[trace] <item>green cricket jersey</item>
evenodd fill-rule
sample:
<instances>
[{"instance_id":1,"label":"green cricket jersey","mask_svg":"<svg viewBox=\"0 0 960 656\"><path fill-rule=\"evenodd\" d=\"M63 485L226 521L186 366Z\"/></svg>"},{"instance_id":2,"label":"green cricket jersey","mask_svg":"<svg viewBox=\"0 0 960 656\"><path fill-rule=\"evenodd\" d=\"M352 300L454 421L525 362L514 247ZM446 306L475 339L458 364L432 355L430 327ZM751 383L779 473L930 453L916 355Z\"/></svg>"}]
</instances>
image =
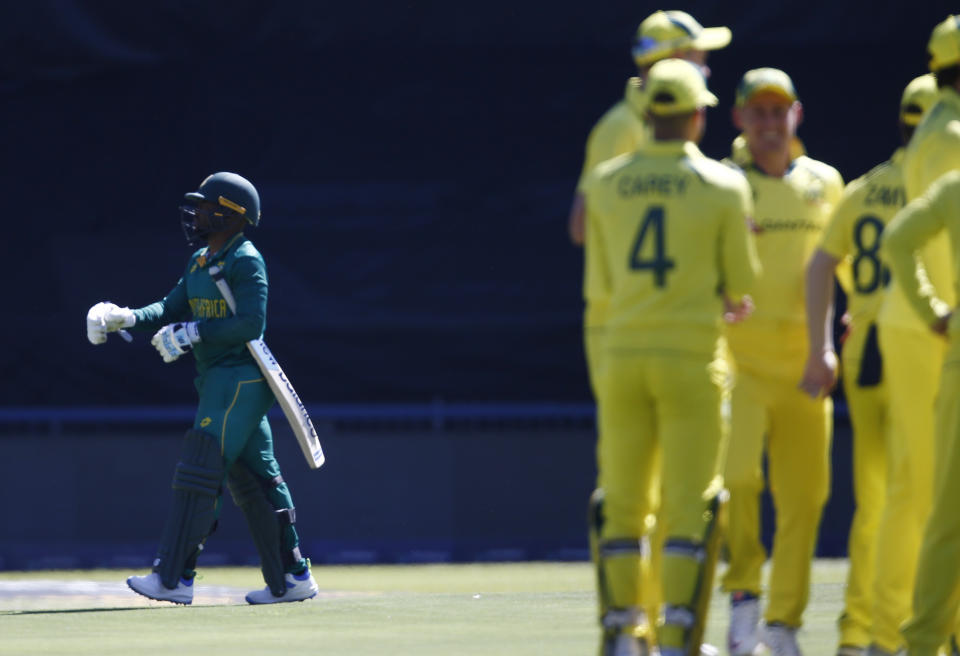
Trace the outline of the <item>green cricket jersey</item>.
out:
<instances>
[{"instance_id":1,"label":"green cricket jersey","mask_svg":"<svg viewBox=\"0 0 960 656\"><path fill-rule=\"evenodd\" d=\"M268 282L263 258L253 244L241 232L211 258L205 247L195 252L189 261L184 274L175 287L161 300L134 311L137 321L134 330L155 331L165 325L176 322L197 321L201 340L193 348L198 373L202 374L212 366L230 366L255 363L246 346L246 342L261 337L265 329ZM234 317L209 273L209 267L215 264L220 267L236 301L238 311Z\"/></svg>"}]
</instances>

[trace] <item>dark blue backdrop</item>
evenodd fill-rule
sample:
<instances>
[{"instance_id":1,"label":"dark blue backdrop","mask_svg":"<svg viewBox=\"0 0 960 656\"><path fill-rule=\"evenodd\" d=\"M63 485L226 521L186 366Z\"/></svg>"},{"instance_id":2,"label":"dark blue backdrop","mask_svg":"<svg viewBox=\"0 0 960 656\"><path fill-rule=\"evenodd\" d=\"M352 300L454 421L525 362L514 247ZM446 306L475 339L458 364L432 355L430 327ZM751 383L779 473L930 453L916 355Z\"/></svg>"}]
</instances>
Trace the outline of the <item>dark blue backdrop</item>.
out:
<instances>
[{"instance_id":1,"label":"dark blue backdrop","mask_svg":"<svg viewBox=\"0 0 960 656\"><path fill-rule=\"evenodd\" d=\"M589 127L620 95L632 67L627 48L637 23L657 7L627 0L587 3L493 1L473 4L442 2L102 1L40 0L0 5L0 123L4 288L0 326L1 408L92 405L152 406L193 404L190 360L163 365L144 336L95 348L84 339L84 312L99 299L138 307L161 297L176 281L189 253L177 226L179 199L213 170L234 170L252 179L261 191L264 222L250 234L266 257L271 283L267 340L307 402L590 402L580 338L582 254L566 241L566 215ZM553 557L584 547L583 507L593 479L592 430L581 422L576 431L521 433L425 435L382 430L367 439L330 429L330 465L308 477L283 422L275 422L283 456L318 563L331 543L405 560L397 546L466 558L520 546L519 557ZM792 74L807 111L801 134L812 156L835 165L850 180L889 156L897 144L896 111L903 85L926 69L925 43L932 27L951 12L947 2L677 2L707 25L729 25L734 35L732 46L711 56L711 85L722 104L710 113L704 151L721 158L735 134L727 114L739 76L750 67L778 66ZM34 433L21 421L0 425L4 449L0 567L102 563L102 539L130 539L136 546L107 552L148 563L180 428L161 423L148 435L111 432L96 424ZM835 491L822 533L821 553L840 553L850 512L849 435L843 432L835 451ZM147 512L127 518L126 498L102 500L103 488L130 489ZM36 481L38 455L45 454L56 487ZM148 469L151 480L131 480L130 461ZM220 538L245 540L237 518ZM20 508L14 501L26 488L36 503ZM84 543L97 554L84 561Z\"/></svg>"},{"instance_id":2,"label":"dark blue backdrop","mask_svg":"<svg viewBox=\"0 0 960 656\"><path fill-rule=\"evenodd\" d=\"M236 170L255 181L263 198L263 227L250 233L265 255L272 282L267 339L308 401L590 400L579 346L581 253L565 241L565 217L589 127L619 95L632 68L627 49L635 25L654 7L624 0L601 4L493 1L464 7L461 3L88 2L43 0L0 7L0 140L3 150L5 295L0 365L7 374L1 404L190 403L190 362L162 366L145 339L93 348L84 341L83 314L98 299L139 306L162 296L175 282L189 253L176 225L178 199L212 170ZM896 145L896 107L903 85L925 69L925 41L933 25L949 13L946 3L679 3L708 25L730 25L734 44L710 59L721 107L712 111L704 150L722 157L734 135L727 113L738 77L750 66L777 65L792 73L808 112L801 134L813 156L835 164L849 180L888 156ZM136 384L118 384L134 371Z\"/></svg>"}]
</instances>

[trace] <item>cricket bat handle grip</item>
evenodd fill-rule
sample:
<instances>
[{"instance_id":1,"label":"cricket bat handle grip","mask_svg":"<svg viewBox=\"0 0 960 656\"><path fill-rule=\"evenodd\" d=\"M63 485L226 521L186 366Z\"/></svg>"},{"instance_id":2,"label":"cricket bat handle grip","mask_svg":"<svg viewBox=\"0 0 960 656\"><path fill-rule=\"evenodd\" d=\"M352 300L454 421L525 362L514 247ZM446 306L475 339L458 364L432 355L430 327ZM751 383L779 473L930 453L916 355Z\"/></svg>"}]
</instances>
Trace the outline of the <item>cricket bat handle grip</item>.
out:
<instances>
[{"instance_id":1,"label":"cricket bat handle grip","mask_svg":"<svg viewBox=\"0 0 960 656\"><path fill-rule=\"evenodd\" d=\"M226 281L222 271L217 265L213 265L208 270L216 285L232 313L236 314L236 301Z\"/></svg>"}]
</instances>

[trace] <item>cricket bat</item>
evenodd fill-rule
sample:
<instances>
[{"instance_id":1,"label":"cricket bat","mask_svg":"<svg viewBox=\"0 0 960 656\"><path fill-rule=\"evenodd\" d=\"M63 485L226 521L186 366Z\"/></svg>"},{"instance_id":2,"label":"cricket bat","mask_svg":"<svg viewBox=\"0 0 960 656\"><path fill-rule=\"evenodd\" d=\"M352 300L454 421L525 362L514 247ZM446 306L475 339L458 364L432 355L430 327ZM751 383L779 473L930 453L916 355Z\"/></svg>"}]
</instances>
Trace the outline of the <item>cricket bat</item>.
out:
<instances>
[{"instance_id":1,"label":"cricket bat","mask_svg":"<svg viewBox=\"0 0 960 656\"><path fill-rule=\"evenodd\" d=\"M265 343L261 338L247 342L247 347L267 381L288 421L310 467L315 470L324 464L325 458L318 437L307 410L291 383ZM209 268L210 274L232 313L236 314L236 302L220 268L214 265Z\"/></svg>"}]
</instances>

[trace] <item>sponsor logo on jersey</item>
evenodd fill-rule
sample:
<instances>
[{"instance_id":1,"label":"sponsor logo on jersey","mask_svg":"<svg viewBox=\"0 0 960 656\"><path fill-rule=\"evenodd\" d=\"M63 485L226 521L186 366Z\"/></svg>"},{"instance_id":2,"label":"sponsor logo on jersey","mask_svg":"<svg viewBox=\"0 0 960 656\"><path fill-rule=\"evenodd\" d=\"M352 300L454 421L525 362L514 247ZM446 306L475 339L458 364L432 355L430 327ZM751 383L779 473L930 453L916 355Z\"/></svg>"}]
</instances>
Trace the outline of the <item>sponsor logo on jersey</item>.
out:
<instances>
[{"instance_id":1,"label":"sponsor logo on jersey","mask_svg":"<svg viewBox=\"0 0 960 656\"><path fill-rule=\"evenodd\" d=\"M761 234L768 231L792 231L819 232L823 228L820 224L808 219L787 219L765 218L756 223L751 224L751 230L756 234Z\"/></svg>"},{"instance_id":2,"label":"sponsor logo on jersey","mask_svg":"<svg viewBox=\"0 0 960 656\"><path fill-rule=\"evenodd\" d=\"M205 427L211 424L213 420L209 417L205 417L201 420L200 425L200 427Z\"/></svg>"}]
</instances>

